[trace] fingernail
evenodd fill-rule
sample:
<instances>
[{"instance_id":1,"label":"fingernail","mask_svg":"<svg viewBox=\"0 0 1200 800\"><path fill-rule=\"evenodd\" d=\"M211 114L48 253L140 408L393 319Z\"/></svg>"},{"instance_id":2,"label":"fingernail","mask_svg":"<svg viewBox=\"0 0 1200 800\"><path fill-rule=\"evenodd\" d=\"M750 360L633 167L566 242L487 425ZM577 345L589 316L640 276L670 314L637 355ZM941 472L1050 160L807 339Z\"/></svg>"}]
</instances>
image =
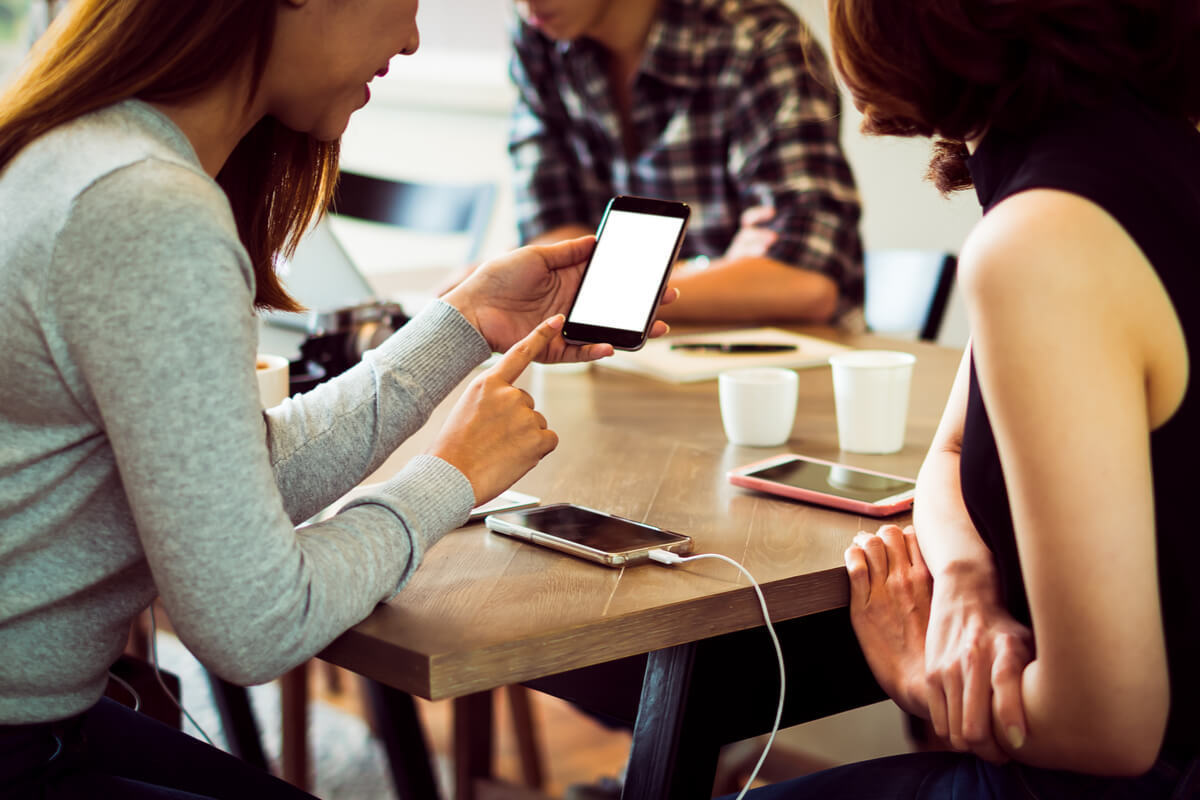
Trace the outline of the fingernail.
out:
<instances>
[{"instance_id":1,"label":"fingernail","mask_svg":"<svg viewBox=\"0 0 1200 800\"><path fill-rule=\"evenodd\" d=\"M1007 736L1012 747L1017 750L1021 749L1025 742L1025 736L1024 731L1018 726L1012 725L1007 728Z\"/></svg>"},{"instance_id":2,"label":"fingernail","mask_svg":"<svg viewBox=\"0 0 1200 800\"><path fill-rule=\"evenodd\" d=\"M558 330L562 328L565 320L565 316L561 314L557 314L549 319L547 322L548 326L555 330Z\"/></svg>"}]
</instances>

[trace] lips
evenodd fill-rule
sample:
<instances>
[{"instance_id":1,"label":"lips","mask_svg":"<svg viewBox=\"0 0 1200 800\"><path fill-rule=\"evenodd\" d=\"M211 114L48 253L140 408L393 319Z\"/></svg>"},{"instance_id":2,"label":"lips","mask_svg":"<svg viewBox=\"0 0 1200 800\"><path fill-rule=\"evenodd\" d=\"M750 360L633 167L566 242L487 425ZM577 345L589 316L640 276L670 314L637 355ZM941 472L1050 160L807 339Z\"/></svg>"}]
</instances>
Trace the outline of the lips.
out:
<instances>
[{"instance_id":1,"label":"lips","mask_svg":"<svg viewBox=\"0 0 1200 800\"><path fill-rule=\"evenodd\" d=\"M525 6L525 11L524 15L528 23L533 26L540 29L553 22L554 14L552 10L540 9L528 3Z\"/></svg>"}]
</instances>

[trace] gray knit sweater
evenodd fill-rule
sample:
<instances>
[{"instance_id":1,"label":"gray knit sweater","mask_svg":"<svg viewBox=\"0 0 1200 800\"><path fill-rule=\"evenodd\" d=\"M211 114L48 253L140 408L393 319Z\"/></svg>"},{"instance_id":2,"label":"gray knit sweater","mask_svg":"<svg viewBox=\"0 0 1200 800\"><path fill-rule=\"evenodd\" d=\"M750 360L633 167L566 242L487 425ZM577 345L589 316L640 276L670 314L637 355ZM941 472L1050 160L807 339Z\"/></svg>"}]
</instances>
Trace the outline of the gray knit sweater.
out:
<instances>
[{"instance_id":1,"label":"gray knit sweater","mask_svg":"<svg viewBox=\"0 0 1200 800\"><path fill-rule=\"evenodd\" d=\"M135 616L158 594L183 641L208 668L236 683L262 683L313 655L405 584L427 547L464 521L474 499L469 481L449 464L427 455L414 459L376 495L360 500L327 522L294 528L361 481L426 420L433 407L490 352L479 333L447 304L434 304L347 374L265 413L260 410L253 366L256 347L253 274L224 193L203 171L186 137L168 119L143 102L128 101L61 126L26 148L0 174L0 724L50 720L78 713L98 700Z\"/></svg>"}]
</instances>

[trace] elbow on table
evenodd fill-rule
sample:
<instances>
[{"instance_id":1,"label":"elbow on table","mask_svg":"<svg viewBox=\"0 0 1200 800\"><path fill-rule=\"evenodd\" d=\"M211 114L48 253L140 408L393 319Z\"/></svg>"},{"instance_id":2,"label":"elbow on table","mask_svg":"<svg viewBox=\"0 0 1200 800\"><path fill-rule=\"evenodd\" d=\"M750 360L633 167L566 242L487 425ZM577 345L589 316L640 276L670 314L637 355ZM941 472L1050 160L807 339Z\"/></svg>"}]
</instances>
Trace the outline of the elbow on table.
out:
<instances>
[{"instance_id":1,"label":"elbow on table","mask_svg":"<svg viewBox=\"0 0 1200 800\"><path fill-rule=\"evenodd\" d=\"M832 322L838 309L840 297L840 289L833 280L821 274L800 270L793 276L790 285L776 287L776 293L769 298L765 298L768 304L774 308L774 316L793 321L814 324L826 324Z\"/></svg>"},{"instance_id":2,"label":"elbow on table","mask_svg":"<svg viewBox=\"0 0 1200 800\"><path fill-rule=\"evenodd\" d=\"M836 285L830 281L825 285L819 285L815 291L809 293L805 306L806 312L804 316L806 321L818 324L826 324L833 321L839 304L840 292Z\"/></svg>"}]
</instances>

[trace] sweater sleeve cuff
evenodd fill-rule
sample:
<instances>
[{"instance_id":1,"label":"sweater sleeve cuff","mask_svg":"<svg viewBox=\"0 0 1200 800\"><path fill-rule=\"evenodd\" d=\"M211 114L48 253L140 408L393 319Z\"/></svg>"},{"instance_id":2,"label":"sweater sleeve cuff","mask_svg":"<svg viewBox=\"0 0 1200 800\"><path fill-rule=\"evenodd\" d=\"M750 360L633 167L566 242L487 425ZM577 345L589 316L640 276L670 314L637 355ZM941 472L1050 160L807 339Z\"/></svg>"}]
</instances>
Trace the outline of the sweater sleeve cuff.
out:
<instances>
[{"instance_id":1,"label":"sweater sleeve cuff","mask_svg":"<svg viewBox=\"0 0 1200 800\"><path fill-rule=\"evenodd\" d=\"M418 377L429 396L442 398L467 376L471 370L491 355L491 349L482 335L452 306L440 299L427 306L402 327L401 334L392 336L371 353L385 370L399 370Z\"/></svg>"},{"instance_id":2,"label":"sweater sleeve cuff","mask_svg":"<svg viewBox=\"0 0 1200 800\"><path fill-rule=\"evenodd\" d=\"M399 519L409 540L410 556L398 579L393 595L405 586L420 563L426 550L448 533L466 523L475 498L471 484L460 471L440 458L422 454L413 459L396 475L378 487L377 492L349 501L343 510L363 504L375 504L387 508Z\"/></svg>"}]
</instances>

